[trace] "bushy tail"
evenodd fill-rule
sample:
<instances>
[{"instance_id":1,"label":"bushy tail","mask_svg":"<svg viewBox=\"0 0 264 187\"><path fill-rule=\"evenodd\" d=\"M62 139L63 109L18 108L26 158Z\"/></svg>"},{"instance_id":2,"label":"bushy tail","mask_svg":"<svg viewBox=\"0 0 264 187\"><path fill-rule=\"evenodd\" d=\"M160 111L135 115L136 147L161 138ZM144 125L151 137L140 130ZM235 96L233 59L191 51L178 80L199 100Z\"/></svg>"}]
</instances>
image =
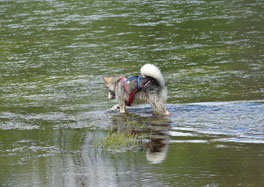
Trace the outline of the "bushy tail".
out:
<instances>
[{"instance_id":1,"label":"bushy tail","mask_svg":"<svg viewBox=\"0 0 264 187\"><path fill-rule=\"evenodd\" d=\"M158 67L152 64L144 64L146 65L142 66L140 71L142 76L146 77L150 77L154 79L158 82L161 87L165 87L165 80L163 76Z\"/></svg>"}]
</instances>

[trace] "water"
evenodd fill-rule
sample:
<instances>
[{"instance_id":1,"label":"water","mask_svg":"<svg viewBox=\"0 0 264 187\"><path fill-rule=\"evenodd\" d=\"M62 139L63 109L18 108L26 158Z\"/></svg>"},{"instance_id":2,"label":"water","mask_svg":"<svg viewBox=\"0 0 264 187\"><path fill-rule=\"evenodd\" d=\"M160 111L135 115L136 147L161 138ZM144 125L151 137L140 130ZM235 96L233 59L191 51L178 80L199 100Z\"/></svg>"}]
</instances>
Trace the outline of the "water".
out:
<instances>
[{"instance_id":1,"label":"water","mask_svg":"<svg viewBox=\"0 0 264 187\"><path fill-rule=\"evenodd\" d=\"M136 1L60 1L56 0L50 1L5 1L0 1L0 182L1 186L232 186L262 186L264 182L264 98L263 75L264 40L263 35L264 3L260 0L244 1L240 0L222 1ZM137 75L142 65L150 62L159 66L167 81L169 93L167 109L173 114L169 117L154 116L148 105L130 108L128 116L107 110L116 103L108 100L102 77L106 75ZM147 140L145 147L129 150L115 150L111 151L96 149L94 145L94 138L104 138L110 129L130 127L135 121L146 128L146 134L152 133L152 138Z\"/></svg>"}]
</instances>

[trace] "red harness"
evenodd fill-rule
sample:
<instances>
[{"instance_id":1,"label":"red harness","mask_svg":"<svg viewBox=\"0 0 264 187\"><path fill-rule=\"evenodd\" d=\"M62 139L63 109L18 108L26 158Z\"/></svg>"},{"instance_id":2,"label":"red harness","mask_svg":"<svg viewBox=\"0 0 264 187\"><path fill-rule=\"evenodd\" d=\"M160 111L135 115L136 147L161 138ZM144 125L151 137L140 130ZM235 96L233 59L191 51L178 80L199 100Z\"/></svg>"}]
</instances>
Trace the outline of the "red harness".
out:
<instances>
[{"instance_id":1,"label":"red harness","mask_svg":"<svg viewBox=\"0 0 264 187\"><path fill-rule=\"evenodd\" d=\"M148 80L140 86L139 85L139 80L138 83L138 87L135 89L129 94L129 92L127 88L126 81L127 80L123 77L122 79L124 87L126 92L129 96L129 99L127 103L126 102L127 106L131 106L132 101L135 94L143 88L151 81L150 79Z\"/></svg>"}]
</instances>

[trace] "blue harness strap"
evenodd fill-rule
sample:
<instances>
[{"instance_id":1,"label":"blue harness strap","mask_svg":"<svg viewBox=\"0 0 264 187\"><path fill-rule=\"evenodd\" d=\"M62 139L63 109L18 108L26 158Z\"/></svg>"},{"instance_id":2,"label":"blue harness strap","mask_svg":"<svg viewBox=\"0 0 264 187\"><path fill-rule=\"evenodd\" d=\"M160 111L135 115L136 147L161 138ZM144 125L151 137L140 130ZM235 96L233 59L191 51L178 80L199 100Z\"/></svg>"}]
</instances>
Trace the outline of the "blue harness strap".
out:
<instances>
[{"instance_id":1,"label":"blue harness strap","mask_svg":"<svg viewBox=\"0 0 264 187\"><path fill-rule=\"evenodd\" d=\"M137 79L137 88L139 88L140 82L141 77L139 76L135 76L131 77L127 79L124 81L125 83L129 81L131 81L135 79Z\"/></svg>"}]
</instances>

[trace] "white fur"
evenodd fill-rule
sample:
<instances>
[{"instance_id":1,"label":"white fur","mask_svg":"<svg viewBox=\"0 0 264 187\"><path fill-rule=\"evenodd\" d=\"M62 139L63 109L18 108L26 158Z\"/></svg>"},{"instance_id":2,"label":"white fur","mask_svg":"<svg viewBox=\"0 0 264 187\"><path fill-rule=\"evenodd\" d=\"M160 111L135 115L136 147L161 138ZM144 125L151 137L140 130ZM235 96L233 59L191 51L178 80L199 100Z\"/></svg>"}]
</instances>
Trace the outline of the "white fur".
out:
<instances>
[{"instance_id":1,"label":"white fur","mask_svg":"<svg viewBox=\"0 0 264 187\"><path fill-rule=\"evenodd\" d=\"M163 76L158 67L152 64L144 64L146 65L142 66L140 71L142 76L143 76L147 77L145 76L151 77L155 79L159 82L160 86L165 87L165 80Z\"/></svg>"}]
</instances>

